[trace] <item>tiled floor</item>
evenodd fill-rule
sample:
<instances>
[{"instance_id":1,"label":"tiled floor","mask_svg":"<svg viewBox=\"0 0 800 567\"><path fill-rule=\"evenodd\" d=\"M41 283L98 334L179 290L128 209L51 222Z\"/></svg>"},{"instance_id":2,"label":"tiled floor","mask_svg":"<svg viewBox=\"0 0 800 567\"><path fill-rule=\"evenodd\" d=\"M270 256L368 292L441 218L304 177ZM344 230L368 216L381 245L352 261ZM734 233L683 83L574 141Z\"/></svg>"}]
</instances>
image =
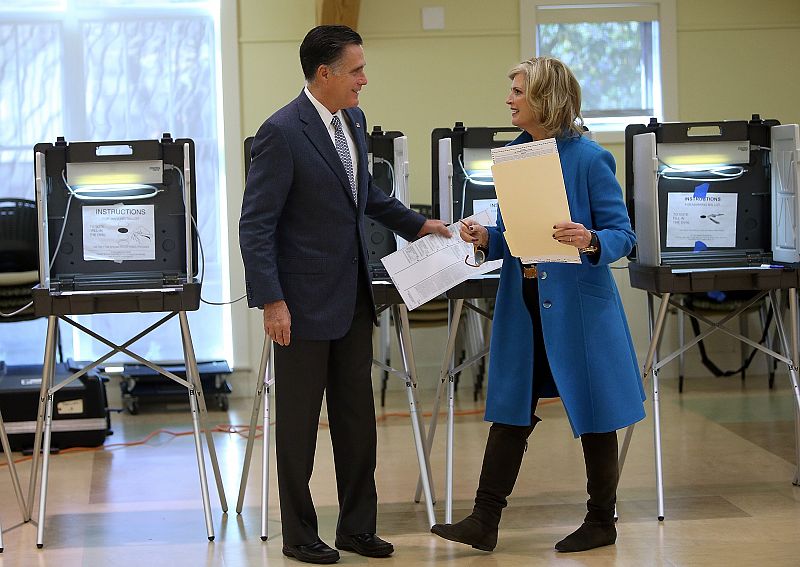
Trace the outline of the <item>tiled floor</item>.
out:
<instances>
[{"instance_id":1,"label":"tiled floor","mask_svg":"<svg viewBox=\"0 0 800 567\"><path fill-rule=\"evenodd\" d=\"M379 531L398 550L392 559L376 560L343 552L341 565L456 565L717 566L800 566L800 489L790 483L795 475L792 395L785 376L780 376L775 391L768 391L763 377L749 375L745 389L737 378L688 380L685 393L679 396L674 380L662 380L662 416L667 520L660 524L656 519L652 421L637 426L619 489L618 545L579 554L555 554L553 544L579 524L584 512L585 484L580 443L574 440L559 402L544 405L539 413L544 420L533 434L520 479L502 521L499 545L491 555L429 535L423 505L412 503L418 474L409 423L403 393L391 393L379 425ZM5 551L0 557L0 566L203 566L300 565L281 556L281 529L274 472L269 513L270 539L265 543L259 539L260 460L254 459L244 513L238 517L234 512L245 444L244 436L215 432L230 512L223 516L211 481L215 542L206 539L192 436L159 436L144 446L57 455L52 460L44 550L35 549L35 525L22 524L6 468L0 466L0 509ZM487 429L469 396L461 396L456 428L455 520L468 513L476 485ZM160 427L178 432L191 430L188 404L165 407L143 406L139 416L114 415L110 444L137 440ZM329 439L323 424L320 431L317 465L312 483L323 539L332 544L337 510ZM234 399L229 413L211 411L213 424L247 424L251 403L248 399ZM439 428L432 460L437 491L444 493L444 428ZM29 462L18 465L23 484L27 488ZM429 409L433 392L422 391L423 406ZM444 508L442 501L435 507L441 522ZM118 388L113 382L108 388L113 400Z\"/></svg>"}]
</instances>

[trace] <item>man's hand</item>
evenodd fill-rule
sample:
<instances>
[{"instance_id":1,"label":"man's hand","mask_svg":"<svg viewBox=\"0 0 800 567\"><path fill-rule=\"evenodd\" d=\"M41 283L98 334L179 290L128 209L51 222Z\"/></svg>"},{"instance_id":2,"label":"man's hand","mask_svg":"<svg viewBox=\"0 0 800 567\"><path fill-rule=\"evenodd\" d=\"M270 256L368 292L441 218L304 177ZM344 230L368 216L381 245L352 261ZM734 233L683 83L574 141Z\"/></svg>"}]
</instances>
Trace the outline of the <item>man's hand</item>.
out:
<instances>
[{"instance_id":1,"label":"man's hand","mask_svg":"<svg viewBox=\"0 0 800 567\"><path fill-rule=\"evenodd\" d=\"M274 342L282 346L288 346L290 341L291 316L287 306L284 300L280 300L275 302L264 304L264 329Z\"/></svg>"},{"instance_id":2,"label":"man's hand","mask_svg":"<svg viewBox=\"0 0 800 567\"><path fill-rule=\"evenodd\" d=\"M450 239L452 235L448 229L446 224L440 220L436 219L427 219L417 235L419 237L429 234L435 233Z\"/></svg>"}]
</instances>

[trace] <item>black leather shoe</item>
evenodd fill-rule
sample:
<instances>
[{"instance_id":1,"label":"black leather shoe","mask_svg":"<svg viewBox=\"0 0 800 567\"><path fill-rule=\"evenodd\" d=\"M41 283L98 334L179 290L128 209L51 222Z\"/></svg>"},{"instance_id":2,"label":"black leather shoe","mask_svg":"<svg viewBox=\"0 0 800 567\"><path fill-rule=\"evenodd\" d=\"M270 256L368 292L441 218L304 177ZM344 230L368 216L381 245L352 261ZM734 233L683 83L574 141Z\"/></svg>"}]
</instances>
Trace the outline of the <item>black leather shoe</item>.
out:
<instances>
[{"instance_id":1,"label":"black leather shoe","mask_svg":"<svg viewBox=\"0 0 800 567\"><path fill-rule=\"evenodd\" d=\"M337 535L335 542L336 547L340 550L349 551L368 557L381 558L390 556L394 552L394 548L392 544L383 540L376 535L369 533L364 534L348 535Z\"/></svg>"},{"instance_id":2,"label":"black leather shoe","mask_svg":"<svg viewBox=\"0 0 800 567\"><path fill-rule=\"evenodd\" d=\"M283 545L282 552L285 556L293 558L303 562L319 564L330 564L335 563L340 559L340 554L334 549L330 547L321 540L317 540L316 542L305 545Z\"/></svg>"}]
</instances>

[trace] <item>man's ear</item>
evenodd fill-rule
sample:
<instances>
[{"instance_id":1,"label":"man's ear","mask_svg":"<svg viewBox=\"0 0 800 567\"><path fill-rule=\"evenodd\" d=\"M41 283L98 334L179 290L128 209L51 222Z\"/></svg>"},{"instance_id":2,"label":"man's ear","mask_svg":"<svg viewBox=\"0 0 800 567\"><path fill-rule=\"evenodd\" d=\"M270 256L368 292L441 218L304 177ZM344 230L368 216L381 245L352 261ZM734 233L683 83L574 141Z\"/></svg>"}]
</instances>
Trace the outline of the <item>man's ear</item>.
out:
<instances>
[{"instance_id":1,"label":"man's ear","mask_svg":"<svg viewBox=\"0 0 800 567\"><path fill-rule=\"evenodd\" d=\"M322 83L326 82L332 73L330 66L323 64L316 69L315 78Z\"/></svg>"}]
</instances>

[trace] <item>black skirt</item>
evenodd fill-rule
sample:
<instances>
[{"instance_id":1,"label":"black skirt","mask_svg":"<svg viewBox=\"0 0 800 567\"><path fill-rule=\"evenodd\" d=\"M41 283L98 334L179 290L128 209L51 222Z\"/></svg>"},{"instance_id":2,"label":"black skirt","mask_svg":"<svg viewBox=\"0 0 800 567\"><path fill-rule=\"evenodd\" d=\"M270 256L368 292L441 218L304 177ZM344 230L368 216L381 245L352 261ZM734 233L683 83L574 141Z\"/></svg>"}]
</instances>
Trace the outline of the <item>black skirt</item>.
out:
<instances>
[{"instance_id":1,"label":"black skirt","mask_svg":"<svg viewBox=\"0 0 800 567\"><path fill-rule=\"evenodd\" d=\"M559 396L558 391L552 373L547 355L544 341L539 303L538 280L534 278L523 278L522 283L523 297L531 318L533 334L533 373L532 377L533 387L533 396L532 405L534 409L539 398L551 398Z\"/></svg>"}]
</instances>

